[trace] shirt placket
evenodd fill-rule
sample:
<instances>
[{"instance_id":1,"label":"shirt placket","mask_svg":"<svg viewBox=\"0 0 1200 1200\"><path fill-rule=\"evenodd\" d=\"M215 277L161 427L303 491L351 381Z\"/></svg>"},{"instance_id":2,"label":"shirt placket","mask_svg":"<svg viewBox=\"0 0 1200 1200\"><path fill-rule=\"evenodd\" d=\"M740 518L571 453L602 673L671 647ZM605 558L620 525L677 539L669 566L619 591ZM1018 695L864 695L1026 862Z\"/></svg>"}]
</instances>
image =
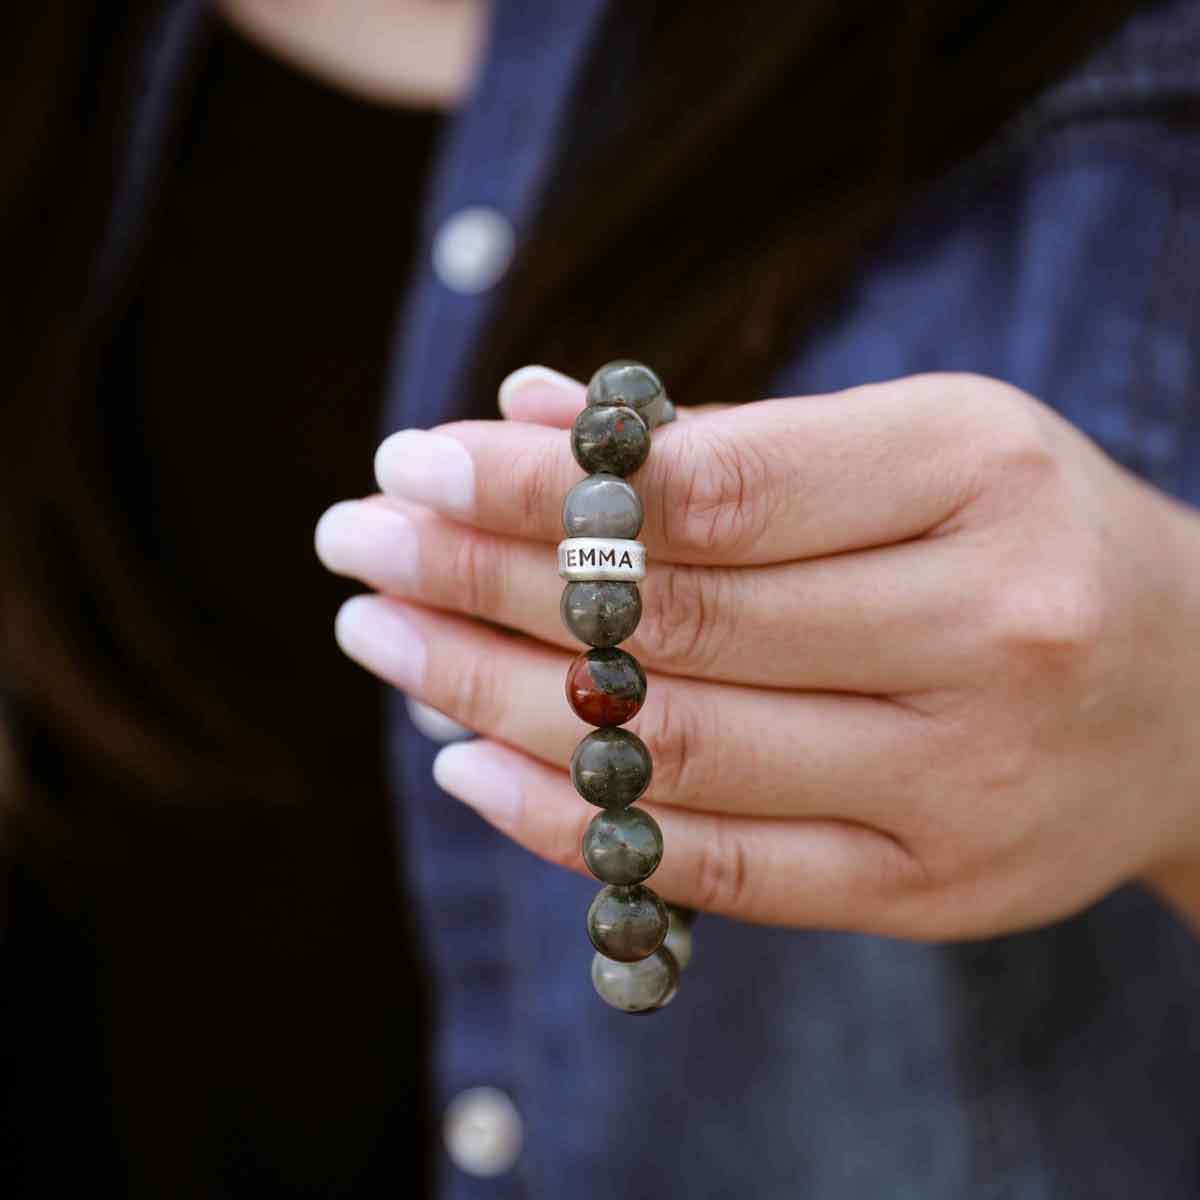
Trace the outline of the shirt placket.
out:
<instances>
[{"instance_id":1,"label":"shirt placket","mask_svg":"<svg viewBox=\"0 0 1200 1200\"><path fill-rule=\"evenodd\" d=\"M470 414L476 399L465 394L466 367L480 336L494 317L504 269L522 241L547 170L573 78L600 22L602 0L560 5L544 0L499 0L494 7L485 62L472 94L447 129L428 202L420 255L399 326L384 428L425 427ZM449 1200L513 1200L528 1194L519 1154L524 1131L513 975L521 966L511 953L520 913L509 885L529 858L465 807L439 792L432 780L432 763L443 737L436 723L395 696L389 710L389 744L406 876L432 989L434 1020L432 1103L445 1128L447 1150L441 1166L441 1194Z\"/></svg>"}]
</instances>

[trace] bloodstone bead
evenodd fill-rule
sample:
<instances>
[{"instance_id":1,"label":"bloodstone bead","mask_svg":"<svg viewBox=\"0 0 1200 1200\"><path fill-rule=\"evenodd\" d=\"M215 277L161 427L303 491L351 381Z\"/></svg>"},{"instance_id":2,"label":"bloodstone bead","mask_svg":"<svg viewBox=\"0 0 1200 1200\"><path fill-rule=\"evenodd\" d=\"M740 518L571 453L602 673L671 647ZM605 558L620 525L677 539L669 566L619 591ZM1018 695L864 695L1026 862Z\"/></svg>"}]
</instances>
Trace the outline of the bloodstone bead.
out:
<instances>
[{"instance_id":1,"label":"bloodstone bead","mask_svg":"<svg viewBox=\"0 0 1200 1200\"><path fill-rule=\"evenodd\" d=\"M633 409L620 405L583 408L573 425L571 444L575 459L584 470L593 473L602 472L624 477L636 471L645 461L650 449L650 433L646 423Z\"/></svg>"},{"instance_id":2,"label":"bloodstone bead","mask_svg":"<svg viewBox=\"0 0 1200 1200\"><path fill-rule=\"evenodd\" d=\"M639 884L627 887L607 886L599 891L590 906L587 915L587 930L594 947L606 957L622 962L639 961L654 953L663 943L669 926L666 904L650 889Z\"/></svg>"},{"instance_id":3,"label":"bloodstone bead","mask_svg":"<svg viewBox=\"0 0 1200 1200\"><path fill-rule=\"evenodd\" d=\"M563 504L562 519L564 529L570 537L618 538L635 539L643 523L643 510L640 498L628 482L615 475L600 473L584 478L568 492Z\"/></svg>"},{"instance_id":4,"label":"bloodstone bead","mask_svg":"<svg viewBox=\"0 0 1200 1200\"><path fill-rule=\"evenodd\" d=\"M637 583L613 581L578 581L568 583L562 594L560 609L564 626L578 639L595 647L609 647L625 640L636 630L642 611L640 593Z\"/></svg>"},{"instance_id":5,"label":"bloodstone bead","mask_svg":"<svg viewBox=\"0 0 1200 1200\"><path fill-rule=\"evenodd\" d=\"M657 869L663 855L663 837L657 821L641 808L631 807L621 810L599 812L591 821L582 839L582 853L588 868L595 877L607 884L625 886L642 882ZM677 922L672 911L669 926L674 929Z\"/></svg>"},{"instance_id":6,"label":"bloodstone bead","mask_svg":"<svg viewBox=\"0 0 1200 1200\"><path fill-rule=\"evenodd\" d=\"M594 956L591 971L593 986L600 997L611 1006L625 1012L634 1013L652 1012L663 1007L673 999L678 987L679 969L673 957L666 950L660 950L643 960L633 963L615 962L598 953Z\"/></svg>"},{"instance_id":7,"label":"bloodstone bead","mask_svg":"<svg viewBox=\"0 0 1200 1200\"><path fill-rule=\"evenodd\" d=\"M634 734L622 728L600 728L587 735L578 745L571 759L571 776L575 788L586 801L606 809L621 809L633 804L649 785L652 772L651 756L645 744Z\"/></svg>"},{"instance_id":8,"label":"bloodstone bead","mask_svg":"<svg viewBox=\"0 0 1200 1200\"><path fill-rule=\"evenodd\" d=\"M621 725L632 719L643 705L646 694L646 676L636 658L622 650L610 648L590 650L578 656L569 667L566 680L566 696L573 710L581 719L593 725L603 727Z\"/></svg>"},{"instance_id":9,"label":"bloodstone bead","mask_svg":"<svg viewBox=\"0 0 1200 1200\"><path fill-rule=\"evenodd\" d=\"M661 381L654 371L643 364L630 360L615 360L600 367L594 374L589 382L587 390L587 406L625 405L639 412L655 404L663 398L665 390Z\"/></svg>"}]
</instances>

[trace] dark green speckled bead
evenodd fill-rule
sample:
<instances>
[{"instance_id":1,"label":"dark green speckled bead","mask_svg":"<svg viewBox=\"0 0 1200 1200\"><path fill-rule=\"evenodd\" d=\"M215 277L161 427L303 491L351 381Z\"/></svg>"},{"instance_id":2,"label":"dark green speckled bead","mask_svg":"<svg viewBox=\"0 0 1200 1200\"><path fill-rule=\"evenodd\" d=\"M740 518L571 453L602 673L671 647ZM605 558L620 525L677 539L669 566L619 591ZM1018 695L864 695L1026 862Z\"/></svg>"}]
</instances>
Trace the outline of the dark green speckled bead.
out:
<instances>
[{"instance_id":1,"label":"dark green speckled bead","mask_svg":"<svg viewBox=\"0 0 1200 1200\"><path fill-rule=\"evenodd\" d=\"M643 364L630 360L614 360L602 366L593 374L587 389L587 406L625 405L640 412L662 400L665 390L661 381L655 372Z\"/></svg>"},{"instance_id":2,"label":"dark green speckled bead","mask_svg":"<svg viewBox=\"0 0 1200 1200\"><path fill-rule=\"evenodd\" d=\"M663 855L663 837L657 822L641 808L630 807L622 810L602 811L595 816L585 832L582 842L583 857L592 874L606 884L626 886L642 882L657 869Z\"/></svg>"},{"instance_id":3,"label":"dark green speckled bead","mask_svg":"<svg viewBox=\"0 0 1200 1200\"><path fill-rule=\"evenodd\" d=\"M629 483L615 475L600 473L586 477L570 489L564 501L562 516L564 531L571 537L618 538L635 539L643 523L643 507L640 499Z\"/></svg>"},{"instance_id":4,"label":"dark green speckled bead","mask_svg":"<svg viewBox=\"0 0 1200 1200\"><path fill-rule=\"evenodd\" d=\"M650 448L650 432L644 420L631 408L619 404L583 408L578 415L573 426L571 439L572 451L577 462L584 470L593 473L606 473L622 477L630 475L644 464Z\"/></svg>"},{"instance_id":5,"label":"dark green speckled bead","mask_svg":"<svg viewBox=\"0 0 1200 1200\"><path fill-rule=\"evenodd\" d=\"M609 648L627 639L636 629L643 611L637 583L613 581L578 581L567 583L562 593L560 611L564 625L579 640L597 648Z\"/></svg>"},{"instance_id":6,"label":"dark green speckled bead","mask_svg":"<svg viewBox=\"0 0 1200 1200\"><path fill-rule=\"evenodd\" d=\"M651 1013L666 1006L675 996L679 980L679 968L671 954L663 948L639 962L624 963L611 960L598 953L594 956L591 971L593 986L600 997L611 1006L627 1013Z\"/></svg>"},{"instance_id":7,"label":"dark green speckled bead","mask_svg":"<svg viewBox=\"0 0 1200 1200\"><path fill-rule=\"evenodd\" d=\"M571 761L572 782L581 796L591 803L606 809L621 809L633 804L645 791L651 781L652 763L647 746L635 735L622 727L599 728L588 735L578 744Z\"/></svg>"},{"instance_id":8,"label":"dark green speckled bead","mask_svg":"<svg viewBox=\"0 0 1200 1200\"><path fill-rule=\"evenodd\" d=\"M638 885L624 887L608 886L599 891L588 909L587 928L590 939L597 950L606 957L622 962L639 961L654 953L662 944L668 931L669 921L666 905L650 888Z\"/></svg>"}]
</instances>

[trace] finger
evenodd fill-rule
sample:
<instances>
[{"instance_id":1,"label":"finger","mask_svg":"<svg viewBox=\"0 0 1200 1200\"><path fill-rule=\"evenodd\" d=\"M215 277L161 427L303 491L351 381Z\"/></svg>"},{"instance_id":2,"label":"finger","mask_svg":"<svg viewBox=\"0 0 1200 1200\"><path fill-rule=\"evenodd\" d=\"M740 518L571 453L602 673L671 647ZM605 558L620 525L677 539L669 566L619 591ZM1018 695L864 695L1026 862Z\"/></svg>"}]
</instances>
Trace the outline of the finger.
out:
<instances>
[{"instance_id":1,"label":"finger","mask_svg":"<svg viewBox=\"0 0 1200 1200\"><path fill-rule=\"evenodd\" d=\"M765 816L801 814L892 822L919 798L931 740L924 735L924 717L887 701L857 696L775 692L657 675L650 677L646 705L629 726L647 743L655 763L649 798L673 806ZM589 728L568 708L563 684L573 656L472 622L376 596L359 596L345 603L337 619L337 637L345 653L390 683L470 729L562 768Z\"/></svg>"},{"instance_id":2,"label":"finger","mask_svg":"<svg viewBox=\"0 0 1200 1200\"><path fill-rule=\"evenodd\" d=\"M925 376L803 399L765 401L705 414L657 429L648 462L633 478L647 514L642 537L652 554L666 561L747 565L812 557L904 541L929 532L956 513L969 496L974 481L971 418L976 406L956 402L955 377ZM501 422L461 422L429 431L407 430L388 437L375 456L380 489L490 531L534 540L559 541L563 498L582 476L561 430Z\"/></svg>"},{"instance_id":3,"label":"finger","mask_svg":"<svg viewBox=\"0 0 1200 1200\"><path fill-rule=\"evenodd\" d=\"M962 547L944 539L841 556L749 569L656 563L641 586L642 617L635 634L622 644L648 667L673 674L759 686L894 694L953 684L974 662L968 653L978 625L970 616L976 584ZM323 515L316 532L317 552L326 566L380 590L444 610L481 618L577 652L580 644L565 629L558 609L561 592L552 551L545 544L503 537L449 521L424 508L385 497L339 503Z\"/></svg>"},{"instance_id":4,"label":"finger","mask_svg":"<svg viewBox=\"0 0 1200 1200\"><path fill-rule=\"evenodd\" d=\"M510 421L543 425L561 429L570 429L585 402L586 390L584 385L560 373L539 365L530 365L519 369L503 379L498 392L498 406L502 415Z\"/></svg>"},{"instance_id":5,"label":"finger","mask_svg":"<svg viewBox=\"0 0 1200 1200\"><path fill-rule=\"evenodd\" d=\"M663 806L646 805L664 832L664 856L648 885L671 903L762 923L841 929L910 936L916 932L910 912L924 893L925 875L918 861L893 837L866 826L815 820L772 820L685 811ZM518 843L551 862L588 875L580 850L583 834L598 810L578 797L563 773L496 742L478 741L443 748L435 762L434 775L439 787L468 805Z\"/></svg>"},{"instance_id":6,"label":"finger","mask_svg":"<svg viewBox=\"0 0 1200 1200\"><path fill-rule=\"evenodd\" d=\"M503 380L498 391L498 406L502 416L509 420L521 423L539 424L561 429L570 429L586 400L586 386L560 373L539 365L530 365L518 369ZM698 411L712 411L728 406L711 404L692 408L675 405L676 418L686 419Z\"/></svg>"}]
</instances>

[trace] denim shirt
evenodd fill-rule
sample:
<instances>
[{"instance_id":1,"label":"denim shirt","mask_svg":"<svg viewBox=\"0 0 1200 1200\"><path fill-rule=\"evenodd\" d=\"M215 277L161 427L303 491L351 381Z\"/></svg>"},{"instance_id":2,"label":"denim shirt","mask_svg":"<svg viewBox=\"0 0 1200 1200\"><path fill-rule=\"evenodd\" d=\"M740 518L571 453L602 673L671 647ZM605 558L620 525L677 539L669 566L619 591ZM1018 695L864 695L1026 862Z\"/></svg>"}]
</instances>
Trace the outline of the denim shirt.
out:
<instances>
[{"instance_id":1,"label":"denim shirt","mask_svg":"<svg viewBox=\"0 0 1200 1200\"><path fill-rule=\"evenodd\" d=\"M673 1006L649 1021L610 1011L593 995L582 919L595 883L533 858L434 787L430 767L438 746L413 725L397 697L390 724L397 821L436 996L435 1103L440 1111L467 1088L498 1087L513 1100L525 1137L513 1167L493 1178L475 1176L444 1157L441 1194L448 1200L508 1200L569 1195L575 1200L768 1200L1149 1198L1175 1200L1200 1196L1200 943L1158 901L1130 886L1075 918L1039 931L963 944L918 944L850 934L761 928L705 915L696 922L696 954ZM1200 3L1174 0L1144 9L1081 66L1046 92L984 151L931 189L857 272L844 296L779 369L772 395L820 392L921 371L963 369L1000 377L1054 405L1122 462L1170 492L1200 505L1200 143L1194 124L1200 101ZM564 105L582 63L605 35L603 0L497 0L484 67L447 136L429 196L424 232L430 246L453 214L481 205L503 214L520 244L564 136ZM465 416L464 364L497 305L498 288L466 293L445 284L429 255L415 274L399 324L384 432ZM108 255L117 262L135 217L198 5L174 6L148 59L147 89Z\"/></svg>"}]
</instances>

